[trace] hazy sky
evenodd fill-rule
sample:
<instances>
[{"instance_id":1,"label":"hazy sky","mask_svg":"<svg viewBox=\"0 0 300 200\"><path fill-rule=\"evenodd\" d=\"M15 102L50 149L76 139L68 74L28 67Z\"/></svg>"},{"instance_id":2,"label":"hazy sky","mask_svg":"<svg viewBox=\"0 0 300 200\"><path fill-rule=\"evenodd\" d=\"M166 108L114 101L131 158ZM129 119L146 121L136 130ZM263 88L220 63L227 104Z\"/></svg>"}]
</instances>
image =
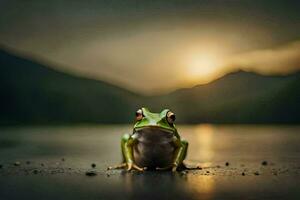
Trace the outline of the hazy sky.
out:
<instances>
[{"instance_id":1,"label":"hazy sky","mask_svg":"<svg viewBox=\"0 0 300 200\"><path fill-rule=\"evenodd\" d=\"M225 73L238 68L269 74L276 73L289 73L300 69L300 1L282 0L200 0L196 1L186 0L176 1L160 0L143 1L109 0L80 1L54 0L50 1L36 0L0 0L0 44L24 52L44 61L49 61L61 70L108 81L139 92L146 93L175 89L179 87L187 87L197 84L205 83Z\"/></svg>"}]
</instances>

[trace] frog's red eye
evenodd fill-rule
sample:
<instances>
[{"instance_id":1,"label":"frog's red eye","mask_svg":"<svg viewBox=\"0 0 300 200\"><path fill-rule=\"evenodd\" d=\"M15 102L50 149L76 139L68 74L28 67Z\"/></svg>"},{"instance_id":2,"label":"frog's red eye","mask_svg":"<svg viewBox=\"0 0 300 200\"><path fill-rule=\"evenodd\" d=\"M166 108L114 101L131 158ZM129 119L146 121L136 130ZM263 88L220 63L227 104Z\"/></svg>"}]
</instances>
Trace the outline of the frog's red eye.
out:
<instances>
[{"instance_id":1,"label":"frog's red eye","mask_svg":"<svg viewBox=\"0 0 300 200\"><path fill-rule=\"evenodd\" d=\"M138 109L135 114L136 116L136 121L140 121L143 117L143 113L142 109Z\"/></svg>"},{"instance_id":2,"label":"frog's red eye","mask_svg":"<svg viewBox=\"0 0 300 200\"><path fill-rule=\"evenodd\" d=\"M172 112L170 111L168 112L166 117L169 124L173 124L176 118L175 114Z\"/></svg>"}]
</instances>

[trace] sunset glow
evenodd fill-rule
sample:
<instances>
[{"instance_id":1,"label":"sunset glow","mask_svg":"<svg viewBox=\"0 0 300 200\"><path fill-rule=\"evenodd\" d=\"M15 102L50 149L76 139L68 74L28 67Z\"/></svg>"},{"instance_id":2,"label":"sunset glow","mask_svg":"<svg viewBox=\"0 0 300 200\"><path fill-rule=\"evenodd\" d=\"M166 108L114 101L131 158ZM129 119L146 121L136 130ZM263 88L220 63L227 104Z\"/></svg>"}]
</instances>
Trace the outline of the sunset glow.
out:
<instances>
[{"instance_id":1,"label":"sunset glow","mask_svg":"<svg viewBox=\"0 0 300 200\"><path fill-rule=\"evenodd\" d=\"M201 54L199 55L195 55L191 56L189 60L187 60L186 71L186 77L188 82L197 82L201 81L202 83L207 82L214 78L215 75L218 70L218 68L221 64L220 63L217 59L215 55L211 54Z\"/></svg>"},{"instance_id":2,"label":"sunset glow","mask_svg":"<svg viewBox=\"0 0 300 200\"><path fill-rule=\"evenodd\" d=\"M164 93L184 87L189 87L207 83L233 71L240 70L252 71L268 75L292 73L300 69L299 60L300 56L299 29L299 24L293 22L299 21L299 10L294 5L287 10L275 11L283 6L273 2L269 4L253 3L243 3L231 0L229 4L217 1L190 1L179 3L164 1L155 3L139 1L112 3L108 1L97 1L88 4L79 2L70 9L68 3L62 1L62 3L49 2L45 13L39 10L44 8L44 4L38 1L25 6L8 2L1 7L0 18L0 25L3 31L0 32L0 43L15 52L29 56L60 71L108 82L142 94ZM42 23L37 23L36 19L40 19ZM64 9L68 10L67 16Z\"/></svg>"}]
</instances>

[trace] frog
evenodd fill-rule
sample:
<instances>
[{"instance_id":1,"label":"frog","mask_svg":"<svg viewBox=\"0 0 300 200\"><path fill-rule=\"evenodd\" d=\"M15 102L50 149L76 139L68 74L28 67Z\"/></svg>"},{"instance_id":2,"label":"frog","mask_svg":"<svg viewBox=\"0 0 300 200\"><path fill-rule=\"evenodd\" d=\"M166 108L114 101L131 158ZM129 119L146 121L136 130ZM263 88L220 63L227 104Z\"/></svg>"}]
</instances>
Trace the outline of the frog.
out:
<instances>
[{"instance_id":1,"label":"frog","mask_svg":"<svg viewBox=\"0 0 300 200\"><path fill-rule=\"evenodd\" d=\"M141 172L147 170L168 170L174 172L178 171L180 169L193 169L187 166L184 162L187 156L189 143L180 136L175 125L176 115L169 109L164 109L158 113L151 112L148 108L142 107L135 112L135 123L131 134L125 134L122 136L121 143L122 163L112 167L108 167L108 170L115 169L125 169L128 171L136 170Z\"/></svg>"}]
</instances>

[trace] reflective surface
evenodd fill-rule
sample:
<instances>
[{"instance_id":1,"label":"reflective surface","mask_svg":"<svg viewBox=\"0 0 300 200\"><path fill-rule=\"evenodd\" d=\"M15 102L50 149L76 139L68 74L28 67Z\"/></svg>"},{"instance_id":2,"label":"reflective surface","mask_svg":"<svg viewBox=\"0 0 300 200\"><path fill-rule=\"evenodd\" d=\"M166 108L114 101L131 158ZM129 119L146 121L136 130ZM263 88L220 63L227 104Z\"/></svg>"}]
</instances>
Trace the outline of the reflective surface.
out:
<instances>
[{"instance_id":1,"label":"reflective surface","mask_svg":"<svg viewBox=\"0 0 300 200\"><path fill-rule=\"evenodd\" d=\"M300 126L268 126L198 125L192 126L178 125L180 134L190 143L188 156L189 164L200 164L204 169L173 174L169 172L146 172L142 174L136 172L130 173L116 170L106 171L107 166L119 163L120 159L120 144L121 135L131 131L131 126L93 126L4 128L0 128L0 163L2 167L0 171L0 199L38 198L49 199L80 199L84 198L97 199L140 199L145 197L163 199L167 198L180 199L298 199L300 195ZM91 170L91 163L95 163L97 176L91 177L85 176L85 171ZM16 161L20 162L20 166L13 166ZM266 161L266 165L262 165L262 161ZM230 166L224 166L227 161Z\"/></svg>"}]
</instances>

